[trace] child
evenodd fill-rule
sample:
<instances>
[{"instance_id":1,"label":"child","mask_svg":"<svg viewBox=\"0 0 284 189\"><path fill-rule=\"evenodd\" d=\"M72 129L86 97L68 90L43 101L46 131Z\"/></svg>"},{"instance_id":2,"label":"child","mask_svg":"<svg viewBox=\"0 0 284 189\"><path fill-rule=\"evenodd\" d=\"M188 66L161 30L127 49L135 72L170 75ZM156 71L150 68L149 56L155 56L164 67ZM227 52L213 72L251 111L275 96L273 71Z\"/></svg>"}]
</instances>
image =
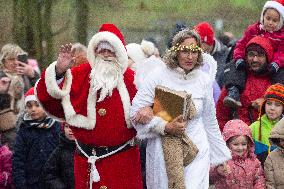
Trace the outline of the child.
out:
<instances>
[{"instance_id":1,"label":"child","mask_svg":"<svg viewBox=\"0 0 284 189\"><path fill-rule=\"evenodd\" d=\"M224 99L224 105L233 108L237 108L241 106L240 97L240 93L244 88L243 84L245 83L245 56L245 48L248 42L254 37L259 35L270 39L272 43L275 52L272 60L268 65L267 70L271 77L273 83L281 82L283 79L283 74L276 74L278 71L278 69L284 67L284 30L283 26L284 8L284 0L273 0L266 2L263 8L259 22L249 26L245 32L243 37L238 41L234 50L234 58L235 66L232 66L224 71L225 85L228 90L228 95Z\"/></svg>"},{"instance_id":2,"label":"child","mask_svg":"<svg viewBox=\"0 0 284 189\"><path fill-rule=\"evenodd\" d=\"M1 140L1 134L0 137L0 189L12 189L12 153L9 149L7 145L2 145Z\"/></svg>"},{"instance_id":3,"label":"child","mask_svg":"<svg viewBox=\"0 0 284 189\"><path fill-rule=\"evenodd\" d=\"M261 161L263 167L263 165L265 160L270 150L273 150L273 148L270 148L269 137L271 130L278 121L282 118L284 103L284 86L280 84L274 84L276 85L271 85L266 91L265 95L264 96L264 101L262 104L259 115L261 116L258 120L250 125L251 130L255 145L255 153L260 161Z\"/></svg>"},{"instance_id":4,"label":"child","mask_svg":"<svg viewBox=\"0 0 284 189\"><path fill-rule=\"evenodd\" d=\"M265 189L265 180L262 167L259 161L254 154L254 144L252 139L251 132L247 124L240 120L236 119L237 120L232 120L226 123L223 132L223 136L232 154L232 160L229 160L226 165L216 166L218 167L212 167L210 171L210 179L213 184L215 184L216 189L233 188L244 188Z\"/></svg>"},{"instance_id":5,"label":"child","mask_svg":"<svg viewBox=\"0 0 284 189\"><path fill-rule=\"evenodd\" d=\"M45 164L49 156L58 144L60 128L60 124L53 119L47 116L43 109L39 104L34 94L34 88L30 88L25 95L25 106L26 112L23 116L18 133L17 134L14 151L13 160L13 166L12 171L13 175L14 183L17 189L35 189L42 188L41 185L40 177L42 170L43 165Z\"/></svg>"},{"instance_id":6,"label":"child","mask_svg":"<svg viewBox=\"0 0 284 189\"><path fill-rule=\"evenodd\" d=\"M55 150L53 152L47 161L44 167L44 171L43 176L45 183L45 188L48 189L74 189L74 162L73 157L76 146L74 140L75 138L72 131L67 123L65 123L64 125L63 123L64 131L65 132L60 133L60 140L59 144Z\"/></svg>"},{"instance_id":7,"label":"child","mask_svg":"<svg viewBox=\"0 0 284 189\"><path fill-rule=\"evenodd\" d=\"M273 145L277 146L276 150L272 151L268 156L265 162L264 166L266 181L266 185L267 189L282 188L284 187L284 176L283 172L284 168L284 119L281 119L272 130L270 136L270 141Z\"/></svg>"}]
</instances>

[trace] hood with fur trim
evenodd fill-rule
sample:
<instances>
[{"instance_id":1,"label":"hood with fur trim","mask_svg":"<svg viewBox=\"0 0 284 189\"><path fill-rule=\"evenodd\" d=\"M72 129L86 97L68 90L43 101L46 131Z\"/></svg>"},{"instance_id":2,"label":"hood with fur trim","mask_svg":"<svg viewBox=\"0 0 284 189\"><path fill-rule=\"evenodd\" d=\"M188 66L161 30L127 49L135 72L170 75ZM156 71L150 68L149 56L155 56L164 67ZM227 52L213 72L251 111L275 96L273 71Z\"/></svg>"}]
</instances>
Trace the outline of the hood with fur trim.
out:
<instances>
[{"instance_id":1,"label":"hood with fur trim","mask_svg":"<svg viewBox=\"0 0 284 189\"><path fill-rule=\"evenodd\" d=\"M284 139L284 118L282 118L275 126L271 131L269 139L271 143L272 144L277 145L279 147L279 146L276 142L275 144L275 139ZM282 150L283 148L282 146L282 148L280 147Z\"/></svg>"}]
</instances>

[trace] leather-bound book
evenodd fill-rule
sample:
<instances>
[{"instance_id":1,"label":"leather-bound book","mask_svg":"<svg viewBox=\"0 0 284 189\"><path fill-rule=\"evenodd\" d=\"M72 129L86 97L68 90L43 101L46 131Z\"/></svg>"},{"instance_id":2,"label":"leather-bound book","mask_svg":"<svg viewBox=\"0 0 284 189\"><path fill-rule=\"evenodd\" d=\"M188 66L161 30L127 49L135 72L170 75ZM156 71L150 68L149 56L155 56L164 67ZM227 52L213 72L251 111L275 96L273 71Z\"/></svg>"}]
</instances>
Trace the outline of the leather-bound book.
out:
<instances>
[{"instance_id":1,"label":"leather-bound book","mask_svg":"<svg viewBox=\"0 0 284 189\"><path fill-rule=\"evenodd\" d=\"M184 120L188 120L194 118L192 117L196 114L196 110L191 98L191 94L188 93L184 91L176 91L163 86L158 85L155 89L155 94L153 110L155 116L158 116L169 122L170 122L175 118L180 115L182 115Z\"/></svg>"}]
</instances>

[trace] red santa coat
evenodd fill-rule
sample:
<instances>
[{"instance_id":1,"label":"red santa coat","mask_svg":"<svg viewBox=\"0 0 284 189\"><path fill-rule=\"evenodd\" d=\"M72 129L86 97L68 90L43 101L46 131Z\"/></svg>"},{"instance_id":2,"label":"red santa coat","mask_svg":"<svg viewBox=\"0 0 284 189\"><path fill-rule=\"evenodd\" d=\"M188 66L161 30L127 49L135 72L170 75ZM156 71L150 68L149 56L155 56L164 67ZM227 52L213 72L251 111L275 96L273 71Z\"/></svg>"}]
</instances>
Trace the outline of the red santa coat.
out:
<instances>
[{"instance_id":1,"label":"red santa coat","mask_svg":"<svg viewBox=\"0 0 284 189\"><path fill-rule=\"evenodd\" d=\"M116 146L124 143L132 138L136 135L135 130L127 128L122 101L118 89L114 89L111 97L107 97L104 101L97 103L89 112L91 111L95 113L96 119L95 127L93 129L73 127L72 129L77 140L83 143L98 146ZM101 178L100 182L92 184L94 189L104 186L117 189L120 188L141 188L142 184L140 170L139 152L137 146L130 149L100 160L96 164L96 166ZM84 64L80 66L72 69L72 83L70 95L70 101L76 113L85 116L88 114L88 98L90 85L89 78L91 68L89 64ZM61 119L67 119L64 114L63 107L60 100L54 98L48 93L46 85L45 72L44 72L36 87L37 97L47 112ZM75 188L80 189L87 188L89 179L88 171L89 171L87 159L75 153ZM124 75L124 81L129 93L130 99L132 100L136 92L135 86L133 85L134 75L133 71L128 69ZM101 109L105 109L107 113L103 116L100 116L98 112ZM84 122L82 123L88 125L88 123Z\"/></svg>"},{"instance_id":2,"label":"red santa coat","mask_svg":"<svg viewBox=\"0 0 284 189\"><path fill-rule=\"evenodd\" d=\"M134 79L134 71L127 69L127 56L124 45L120 39L122 36L116 27L110 24L106 24L104 28L100 32L93 36L89 43L87 53L89 64L84 64L67 71L63 82L58 86L55 79L55 68L56 62L51 64L42 75L36 86L36 94L38 99L48 113L58 118L66 121L69 125L73 126L72 129L77 140L82 143L97 146L104 146L109 147L121 145L133 138L136 134L135 130L130 126L129 113L130 103L136 93L136 88L133 83ZM142 181L139 152L138 147L134 146L126 150L96 161L95 165L100 176L100 181L92 184L93 189L107 188L108 189L142 189ZM118 83L117 87L112 91L112 95L107 97L101 102L97 102L98 97L97 92L93 92L92 83L90 79L90 74L95 64L95 58L94 50L101 41L107 41L113 46L120 67L124 77ZM75 153L74 161L75 181L75 189L82 189L89 188L89 179L90 165L85 157ZM105 110L105 114L100 114L101 110ZM117 33L105 31L110 29Z\"/></svg>"}]
</instances>

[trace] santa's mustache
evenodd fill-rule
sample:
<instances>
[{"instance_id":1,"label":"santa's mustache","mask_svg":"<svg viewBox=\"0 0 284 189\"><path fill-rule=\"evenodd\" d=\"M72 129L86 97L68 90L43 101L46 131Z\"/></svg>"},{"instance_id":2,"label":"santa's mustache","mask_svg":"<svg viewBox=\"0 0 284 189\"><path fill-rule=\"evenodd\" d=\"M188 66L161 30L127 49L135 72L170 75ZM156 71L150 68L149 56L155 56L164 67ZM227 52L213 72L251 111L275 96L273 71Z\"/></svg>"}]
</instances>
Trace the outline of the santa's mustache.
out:
<instances>
[{"instance_id":1,"label":"santa's mustache","mask_svg":"<svg viewBox=\"0 0 284 189\"><path fill-rule=\"evenodd\" d=\"M96 95L96 92L100 90L100 96L98 100L98 102L103 101L106 96L111 96L112 94L113 89L117 87L118 83L122 78L122 73L120 67L118 66L118 62L116 58L110 57L106 58L101 56L97 56L95 61L95 65L92 70L90 75L92 92L93 91ZM104 60L107 59L109 60Z\"/></svg>"}]
</instances>

